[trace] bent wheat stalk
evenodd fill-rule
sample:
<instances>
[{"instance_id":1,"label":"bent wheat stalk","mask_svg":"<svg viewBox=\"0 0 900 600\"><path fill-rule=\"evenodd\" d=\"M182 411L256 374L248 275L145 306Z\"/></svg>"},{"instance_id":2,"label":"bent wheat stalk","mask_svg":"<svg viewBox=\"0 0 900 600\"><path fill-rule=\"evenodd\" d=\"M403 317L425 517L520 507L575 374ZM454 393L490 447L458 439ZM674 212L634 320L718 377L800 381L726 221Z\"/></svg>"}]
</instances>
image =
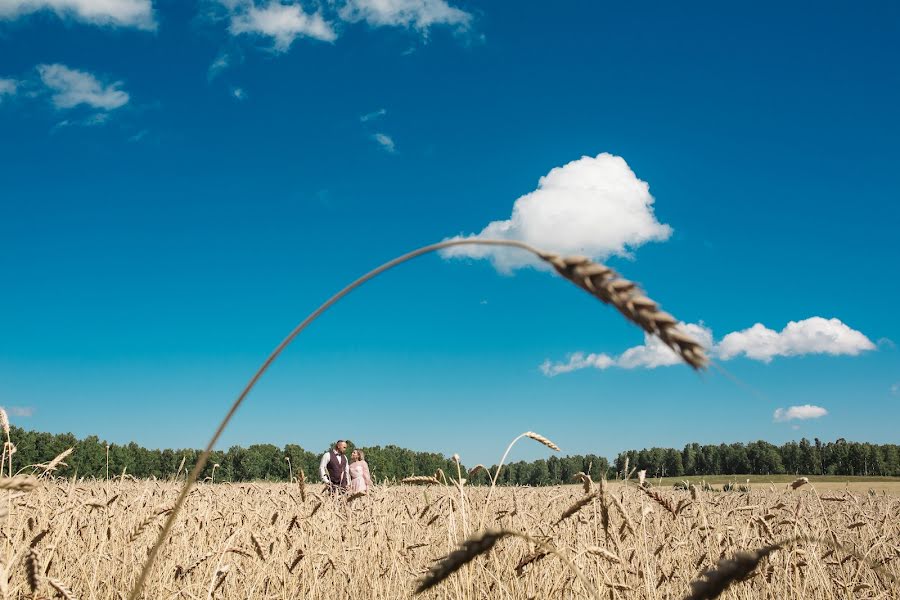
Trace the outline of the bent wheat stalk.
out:
<instances>
[{"instance_id":1,"label":"bent wheat stalk","mask_svg":"<svg viewBox=\"0 0 900 600\"><path fill-rule=\"evenodd\" d=\"M706 367L707 361L699 342L678 329L676 320L669 314L659 310L657 304L645 296L636 284L622 278L614 271L585 257L562 257L556 254L542 251L522 242L512 240L452 239L419 248L385 263L359 278L335 294L303 320L272 352L252 377L230 407L188 476L174 505L144 563L140 574L129 595L129 600L137 600L163 543L169 534L190 490L207 464L211 452L233 416L257 382L287 346L307 327L328 309L359 286L390 269L422 255L446 248L465 245L503 246L518 248L531 253L553 266L557 272L603 302L612 305L628 319L649 333L657 336L694 369Z\"/></svg>"}]
</instances>

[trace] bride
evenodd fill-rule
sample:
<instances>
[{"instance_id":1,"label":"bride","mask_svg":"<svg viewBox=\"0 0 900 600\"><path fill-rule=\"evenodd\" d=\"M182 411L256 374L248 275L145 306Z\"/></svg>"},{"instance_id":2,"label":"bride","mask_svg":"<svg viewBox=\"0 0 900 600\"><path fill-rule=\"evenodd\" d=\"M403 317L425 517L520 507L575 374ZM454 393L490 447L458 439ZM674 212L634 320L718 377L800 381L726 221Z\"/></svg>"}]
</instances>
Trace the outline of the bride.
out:
<instances>
[{"instance_id":1,"label":"bride","mask_svg":"<svg viewBox=\"0 0 900 600\"><path fill-rule=\"evenodd\" d=\"M354 449L351 455L351 462L349 469L351 479L350 486L350 492L353 493L361 492L365 493L372 487L372 483L368 465L365 459L365 454L362 450Z\"/></svg>"}]
</instances>

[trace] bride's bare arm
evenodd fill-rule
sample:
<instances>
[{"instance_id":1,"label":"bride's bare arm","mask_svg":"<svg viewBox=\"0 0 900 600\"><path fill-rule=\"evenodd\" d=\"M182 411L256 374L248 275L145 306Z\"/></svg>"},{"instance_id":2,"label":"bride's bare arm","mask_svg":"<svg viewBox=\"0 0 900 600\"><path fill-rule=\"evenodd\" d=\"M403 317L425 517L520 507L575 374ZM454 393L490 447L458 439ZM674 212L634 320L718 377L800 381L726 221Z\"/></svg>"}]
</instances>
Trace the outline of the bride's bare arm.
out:
<instances>
[{"instance_id":1,"label":"bride's bare arm","mask_svg":"<svg viewBox=\"0 0 900 600\"><path fill-rule=\"evenodd\" d=\"M364 475L367 486L367 488L371 488L372 487L372 483L369 468L367 462L363 461L364 469Z\"/></svg>"}]
</instances>

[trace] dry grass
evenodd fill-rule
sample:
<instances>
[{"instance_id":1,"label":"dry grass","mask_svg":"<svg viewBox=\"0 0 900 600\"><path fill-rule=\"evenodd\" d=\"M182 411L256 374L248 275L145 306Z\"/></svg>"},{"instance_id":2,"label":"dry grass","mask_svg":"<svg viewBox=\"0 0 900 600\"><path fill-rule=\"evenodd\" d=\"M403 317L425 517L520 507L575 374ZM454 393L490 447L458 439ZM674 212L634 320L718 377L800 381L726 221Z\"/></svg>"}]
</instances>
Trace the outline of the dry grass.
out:
<instances>
[{"instance_id":1,"label":"dry grass","mask_svg":"<svg viewBox=\"0 0 900 600\"><path fill-rule=\"evenodd\" d=\"M597 489L589 502L557 524L558 517L584 497L581 485L541 488L496 488L486 509L485 528L478 530L478 516L489 488L454 485L452 478L447 485L375 487L372 493L348 503L344 497L332 498L321 485L305 484L305 503L298 484L202 484L195 488L149 576L144 598L395 598L412 596L429 573L442 576L420 594L425 598L547 598L551 597L682 598L703 588L690 584L711 568L742 576L743 581L730 581L720 598L900 598L900 549L900 498L888 495L817 490L815 482L791 491L786 485L744 493L701 493L694 501L688 491L652 488L659 501L631 484L609 483L603 487L614 509L608 511L608 532L604 531ZM133 586L161 520L178 494L180 483L156 481L79 482L52 478L28 492L3 490L11 510L2 523L2 569L9 577L5 598L36 596L119 600ZM808 536L829 542L793 542L755 562L755 551L797 536ZM664 507L688 503L675 517ZM719 585L722 581L711 574L702 579ZM863 559L885 570L877 573Z\"/></svg>"}]
</instances>

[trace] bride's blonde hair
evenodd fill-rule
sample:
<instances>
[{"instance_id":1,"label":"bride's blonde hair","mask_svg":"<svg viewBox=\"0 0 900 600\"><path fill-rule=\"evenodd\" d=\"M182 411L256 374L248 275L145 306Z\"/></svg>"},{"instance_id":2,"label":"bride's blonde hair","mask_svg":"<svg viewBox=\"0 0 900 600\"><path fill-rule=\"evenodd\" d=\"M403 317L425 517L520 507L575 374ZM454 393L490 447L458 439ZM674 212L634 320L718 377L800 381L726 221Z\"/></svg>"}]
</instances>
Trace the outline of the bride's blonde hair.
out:
<instances>
[{"instance_id":1,"label":"bride's blonde hair","mask_svg":"<svg viewBox=\"0 0 900 600\"><path fill-rule=\"evenodd\" d=\"M358 459L360 461L365 461L365 453L360 449L353 449L355 450L353 451L357 453Z\"/></svg>"}]
</instances>

